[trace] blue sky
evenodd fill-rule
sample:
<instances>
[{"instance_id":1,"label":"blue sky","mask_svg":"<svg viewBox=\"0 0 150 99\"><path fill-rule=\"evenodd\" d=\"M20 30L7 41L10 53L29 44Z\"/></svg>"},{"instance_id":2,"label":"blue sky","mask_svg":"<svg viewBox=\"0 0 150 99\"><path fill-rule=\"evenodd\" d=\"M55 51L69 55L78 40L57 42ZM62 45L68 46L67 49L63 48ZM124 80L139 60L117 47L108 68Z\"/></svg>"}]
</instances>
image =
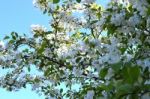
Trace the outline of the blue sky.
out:
<instances>
[{"instance_id":1,"label":"blue sky","mask_svg":"<svg viewBox=\"0 0 150 99\"><path fill-rule=\"evenodd\" d=\"M30 25L33 24L38 24L46 26L48 29L49 18L48 16L41 14L43 13L38 10L40 9L35 8L32 3L32 0L1 0L0 5L0 40L7 35L13 31L14 31L21 34L24 33L28 35L31 35L30 30ZM29 85L26 89L22 89L18 92L9 92L4 89L0 88L0 99L44 99L44 97L42 96L38 96L35 92L31 91L30 87ZM100 0L101 3L104 4L109 0ZM3 72L1 71L0 71L1 73Z\"/></svg>"},{"instance_id":2,"label":"blue sky","mask_svg":"<svg viewBox=\"0 0 150 99\"><path fill-rule=\"evenodd\" d=\"M33 24L38 24L45 25L47 28L48 26L49 17L45 15L42 14L39 10L40 9L35 8L32 4L32 0L1 0L0 5L0 39L2 39L5 35L9 35L10 32L15 31L19 33L24 33L30 35L30 25ZM35 92L31 91L30 86L28 86L27 89L21 89L20 91L16 92L9 92L4 89L0 88L0 99L44 99L44 97L40 96L38 96Z\"/></svg>"},{"instance_id":3,"label":"blue sky","mask_svg":"<svg viewBox=\"0 0 150 99\"><path fill-rule=\"evenodd\" d=\"M39 10L40 9L35 8L32 3L32 0L1 0L0 5L0 39L6 35L13 31L15 31L19 33L25 33L29 35L30 35L30 25L33 24L37 24L46 25L44 26L48 27L48 23L49 17L45 15L42 14Z\"/></svg>"}]
</instances>

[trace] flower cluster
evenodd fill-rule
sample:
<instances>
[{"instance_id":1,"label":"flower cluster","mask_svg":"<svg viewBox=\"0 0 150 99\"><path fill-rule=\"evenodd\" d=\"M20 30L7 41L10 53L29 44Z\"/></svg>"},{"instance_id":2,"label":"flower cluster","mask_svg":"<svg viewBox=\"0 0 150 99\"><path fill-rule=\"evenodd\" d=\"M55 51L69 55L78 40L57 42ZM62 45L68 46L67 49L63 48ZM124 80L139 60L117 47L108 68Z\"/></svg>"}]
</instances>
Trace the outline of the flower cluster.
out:
<instances>
[{"instance_id":1,"label":"flower cluster","mask_svg":"<svg viewBox=\"0 0 150 99\"><path fill-rule=\"evenodd\" d=\"M33 25L35 24L31 25L31 30L35 35L37 33L42 34L42 33L47 31L45 27L43 26L38 25L40 24Z\"/></svg>"},{"instance_id":2,"label":"flower cluster","mask_svg":"<svg viewBox=\"0 0 150 99\"><path fill-rule=\"evenodd\" d=\"M149 89L150 69L150 10L149 12L150 4L149 0L113 0L105 9L100 5L97 0L70 0L58 3L54 0L55 4L53 4L48 0L33 0L35 5L50 15L50 32L44 26L36 25L31 25L33 36L32 38L18 36L17 34L12 34L10 38L7 41L8 47L0 40L0 64L4 69L8 68L16 72L10 73L0 78L1 79L0 86L7 88L18 89L27 84L30 83L37 92L43 92L48 99L54 97L60 99L65 97L74 98L82 98L86 99L105 98L107 99L112 98L116 99L132 97L144 97L145 93L147 95ZM39 77L38 73L34 78L31 74L31 66L35 66L38 71L43 73ZM66 86L66 90L60 88L62 83ZM75 91L73 87L74 85L79 86ZM21 48L21 45L28 45ZM22 74L26 69L26 72L22 75ZM22 81L19 79L23 78ZM12 85L12 87L8 86Z\"/></svg>"}]
</instances>

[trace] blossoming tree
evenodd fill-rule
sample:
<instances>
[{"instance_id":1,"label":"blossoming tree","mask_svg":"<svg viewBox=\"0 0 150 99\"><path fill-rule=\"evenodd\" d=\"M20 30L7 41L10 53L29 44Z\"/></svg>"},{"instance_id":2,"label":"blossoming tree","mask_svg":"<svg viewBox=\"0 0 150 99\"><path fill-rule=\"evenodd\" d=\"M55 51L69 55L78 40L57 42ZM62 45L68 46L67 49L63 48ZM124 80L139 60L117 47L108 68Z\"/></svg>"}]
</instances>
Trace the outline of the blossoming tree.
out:
<instances>
[{"instance_id":1,"label":"blossoming tree","mask_svg":"<svg viewBox=\"0 0 150 99\"><path fill-rule=\"evenodd\" d=\"M50 18L50 26L48 30L44 26L36 25L31 25L33 36L30 37L18 35L16 32L12 32L11 35L4 38L4 42L0 41L0 65L2 69L10 71L8 73L0 78L0 86L10 91L14 91L23 88L28 84L32 85L34 90L45 95L47 99L63 99L67 98L72 99L136 99L146 99L150 98L149 93L150 95L150 0L112 0L107 7L103 7L95 0L33 0L34 5L43 11L44 14L48 14ZM31 72L32 66L42 73L42 74L33 75ZM60 87L62 83L65 86Z\"/></svg>"}]
</instances>

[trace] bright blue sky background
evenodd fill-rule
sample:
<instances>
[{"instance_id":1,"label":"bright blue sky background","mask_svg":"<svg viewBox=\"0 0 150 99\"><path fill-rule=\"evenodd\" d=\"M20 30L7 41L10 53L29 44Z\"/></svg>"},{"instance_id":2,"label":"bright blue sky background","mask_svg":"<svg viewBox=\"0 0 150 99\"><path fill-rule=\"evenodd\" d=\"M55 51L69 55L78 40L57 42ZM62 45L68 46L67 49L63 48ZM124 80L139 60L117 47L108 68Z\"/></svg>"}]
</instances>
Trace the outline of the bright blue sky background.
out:
<instances>
[{"instance_id":1,"label":"bright blue sky background","mask_svg":"<svg viewBox=\"0 0 150 99\"><path fill-rule=\"evenodd\" d=\"M0 3L0 40L5 36L9 34L10 32L14 31L18 33L24 33L28 35L31 35L30 30L30 25L33 24L40 24L46 26L48 28L49 24L48 26L49 17L45 15L44 15L37 9L33 6L32 1L33 0L1 0ZM18 92L8 92L4 89L0 88L0 99L44 99L44 97L42 96L38 96L35 92L31 91L30 87L25 88L27 89L23 89ZM101 4L105 4L108 0L100 0ZM1 73L3 72L1 71L0 71Z\"/></svg>"},{"instance_id":2,"label":"bright blue sky background","mask_svg":"<svg viewBox=\"0 0 150 99\"><path fill-rule=\"evenodd\" d=\"M35 8L32 3L32 0L1 0L0 3L0 38L5 37L3 36L13 31L15 31L19 33L28 33L30 36L30 25L33 24L39 24L43 25L41 24L48 26L48 20L49 20L48 16L42 14L39 10L40 9Z\"/></svg>"},{"instance_id":3,"label":"bright blue sky background","mask_svg":"<svg viewBox=\"0 0 150 99\"><path fill-rule=\"evenodd\" d=\"M1 0L0 3L0 38L1 40L4 36L9 34L10 32L15 31L19 33L25 33L29 35L30 35L30 25L33 24L38 24L45 25L47 28L48 26L49 17L45 15L42 14L39 10L40 9L35 8L32 3L32 0ZM0 88L0 99L44 99L44 97L40 96L38 96L35 92L31 91L30 87L26 88L28 89L23 89L18 92L8 92L4 89Z\"/></svg>"}]
</instances>

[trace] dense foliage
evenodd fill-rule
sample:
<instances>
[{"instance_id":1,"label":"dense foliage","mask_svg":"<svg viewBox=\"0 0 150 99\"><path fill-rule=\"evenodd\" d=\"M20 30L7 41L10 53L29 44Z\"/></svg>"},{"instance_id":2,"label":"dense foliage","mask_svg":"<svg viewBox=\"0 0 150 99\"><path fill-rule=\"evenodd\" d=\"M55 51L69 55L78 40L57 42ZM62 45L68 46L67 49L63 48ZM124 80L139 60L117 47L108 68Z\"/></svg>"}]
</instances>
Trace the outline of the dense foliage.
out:
<instances>
[{"instance_id":1,"label":"dense foliage","mask_svg":"<svg viewBox=\"0 0 150 99\"><path fill-rule=\"evenodd\" d=\"M33 89L34 90L45 95L47 99L63 99L67 98L72 99L139 99L149 99L150 89L150 0L112 0L107 7L102 7L98 1L94 0L33 0L34 6L39 8L45 14L49 15L50 19L50 26L48 30L44 26L36 25L31 25L33 36L29 37L19 35L15 32L11 32L11 36L6 36L4 42L0 41L0 65L3 70L8 70L7 74L0 78L0 86L10 91L18 90L24 87L28 84L32 85ZM35 75L31 72L35 68L40 72Z\"/></svg>"}]
</instances>

